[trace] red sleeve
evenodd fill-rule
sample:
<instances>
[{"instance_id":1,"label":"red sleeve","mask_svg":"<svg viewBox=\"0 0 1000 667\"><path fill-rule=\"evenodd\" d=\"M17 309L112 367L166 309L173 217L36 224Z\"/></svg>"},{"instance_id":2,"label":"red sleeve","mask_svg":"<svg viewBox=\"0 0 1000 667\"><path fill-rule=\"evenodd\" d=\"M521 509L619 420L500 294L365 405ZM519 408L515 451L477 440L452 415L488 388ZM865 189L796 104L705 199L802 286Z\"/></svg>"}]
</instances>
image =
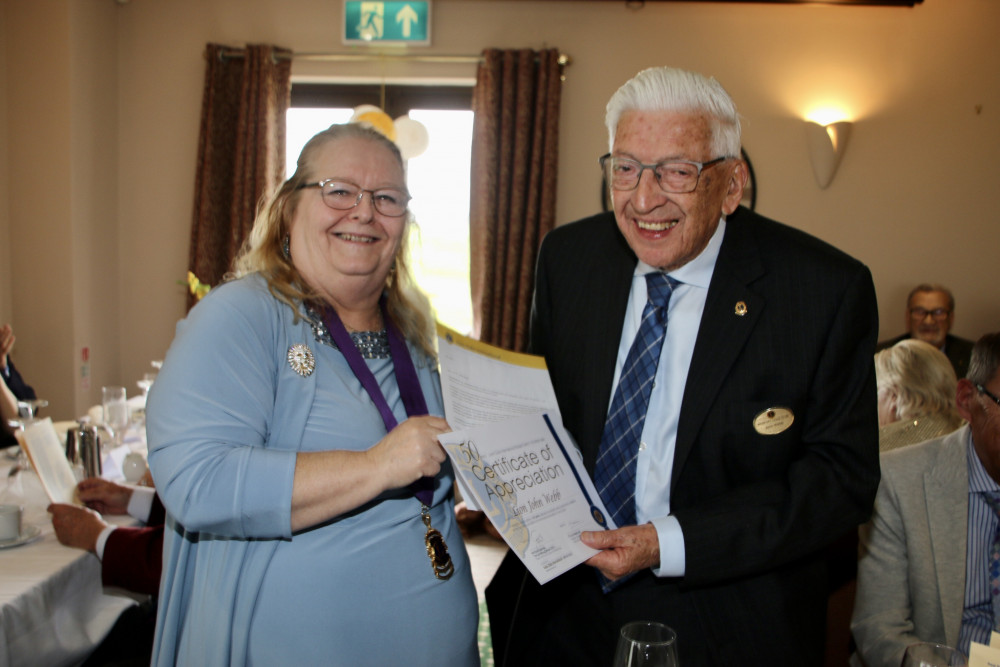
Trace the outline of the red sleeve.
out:
<instances>
[{"instance_id":1,"label":"red sleeve","mask_svg":"<svg viewBox=\"0 0 1000 667\"><path fill-rule=\"evenodd\" d=\"M102 567L102 580L104 585L115 586L138 593L154 595L158 593L162 567L163 534L164 526L162 525L138 528L134 527L120 527L111 532L105 545Z\"/></svg>"}]
</instances>

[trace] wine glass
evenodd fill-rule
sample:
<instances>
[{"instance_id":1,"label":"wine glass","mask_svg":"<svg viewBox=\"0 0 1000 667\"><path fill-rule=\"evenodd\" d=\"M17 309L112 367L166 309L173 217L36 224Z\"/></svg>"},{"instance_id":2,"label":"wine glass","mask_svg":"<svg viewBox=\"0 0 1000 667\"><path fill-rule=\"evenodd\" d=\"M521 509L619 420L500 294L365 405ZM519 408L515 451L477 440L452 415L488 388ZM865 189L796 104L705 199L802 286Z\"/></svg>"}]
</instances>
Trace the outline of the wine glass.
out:
<instances>
[{"instance_id":1,"label":"wine glass","mask_svg":"<svg viewBox=\"0 0 1000 667\"><path fill-rule=\"evenodd\" d=\"M19 417L26 421L31 421L35 419L40 408L48 407L49 403L46 399L28 399L17 401Z\"/></svg>"},{"instance_id":2,"label":"wine glass","mask_svg":"<svg viewBox=\"0 0 1000 667\"><path fill-rule=\"evenodd\" d=\"M905 650L902 667L967 667L967 657L956 649L942 644L924 642L910 645Z\"/></svg>"},{"instance_id":3,"label":"wine glass","mask_svg":"<svg viewBox=\"0 0 1000 667\"><path fill-rule=\"evenodd\" d=\"M676 650L677 636L674 630L661 623L650 621L633 621L622 626L613 664L614 667L678 667L679 663Z\"/></svg>"},{"instance_id":4,"label":"wine glass","mask_svg":"<svg viewBox=\"0 0 1000 667\"><path fill-rule=\"evenodd\" d=\"M102 392L103 423L112 430L116 447L122 444L124 437L124 432L129 423L129 411L126 399L126 391L124 387L118 386L104 386Z\"/></svg>"}]
</instances>

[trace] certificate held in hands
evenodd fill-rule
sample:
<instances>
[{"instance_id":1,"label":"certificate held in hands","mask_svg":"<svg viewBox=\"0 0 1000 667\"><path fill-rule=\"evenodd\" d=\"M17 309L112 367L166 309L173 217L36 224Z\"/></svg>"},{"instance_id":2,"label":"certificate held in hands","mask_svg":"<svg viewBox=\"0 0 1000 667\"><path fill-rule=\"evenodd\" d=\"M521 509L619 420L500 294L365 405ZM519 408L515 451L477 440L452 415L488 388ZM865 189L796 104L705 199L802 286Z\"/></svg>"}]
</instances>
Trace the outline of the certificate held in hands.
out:
<instances>
[{"instance_id":1,"label":"certificate held in hands","mask_svg":"<svg viewBox=\"0 0 1000 667\"><path fill-rule=\"evenodd\" d=\"M446 416L456 431L438 437L453 463L466 502L483 510L512 550L541 585L599 553L582 544L579 538L581 531L614 528L568 432L563 428L547 371L541 358L510 353L460 336L443 328L440 343L441 370ZM471 414L482 415L481 423L471 426L466 419Z\"/></svg>"}]
</instances>

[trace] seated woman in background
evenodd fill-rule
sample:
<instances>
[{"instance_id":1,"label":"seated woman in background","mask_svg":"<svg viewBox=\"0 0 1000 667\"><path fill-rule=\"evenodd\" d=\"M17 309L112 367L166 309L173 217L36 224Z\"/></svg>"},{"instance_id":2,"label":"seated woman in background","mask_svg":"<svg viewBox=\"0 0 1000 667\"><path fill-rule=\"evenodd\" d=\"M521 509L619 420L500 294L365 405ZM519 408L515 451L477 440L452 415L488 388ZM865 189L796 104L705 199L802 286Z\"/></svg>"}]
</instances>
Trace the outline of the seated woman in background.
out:
<instances>
[{"instance_id":1,"label":"seated woman in background","mask_svg":"<svg viewBox=\"0 0 1000 667\"><path fill-rule=\"evenodd\" d=\"M959 428L963 422L955 407L957 379L951 363L941 351L931 345L915 339L907 339L875 354L875 361L878 397L878 410L880 427L879 446L881 452L941 436Z\"/></svg>"},{"instance_id":2,"label":"seated woman in background","mask_svg":"<svg viewBox=\"0 0 1000 667\"><path fill-rule=\"evenodd\" d=\"M433 322L426 299L411 286L406 247L409 199L400 150L382 134L358 125L342 125L320 132L305 145L294 172L258 216L235 279L213 289L183 320L151 392L146 415L150 467L167 513L154 665L479 665L477 640L478 608L469 562L454 516L453 472L436 437L447 430L433 345Z\"/></svg>"}]
</instances>

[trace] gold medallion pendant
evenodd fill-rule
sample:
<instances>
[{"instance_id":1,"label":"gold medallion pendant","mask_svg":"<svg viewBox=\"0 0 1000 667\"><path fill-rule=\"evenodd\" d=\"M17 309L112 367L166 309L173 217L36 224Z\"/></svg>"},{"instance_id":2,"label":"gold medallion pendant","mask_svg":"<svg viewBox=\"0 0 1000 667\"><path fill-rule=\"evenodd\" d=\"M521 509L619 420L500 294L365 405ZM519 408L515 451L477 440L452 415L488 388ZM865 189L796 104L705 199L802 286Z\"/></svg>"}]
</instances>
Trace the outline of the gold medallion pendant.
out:
<instances>
[{"instance_id":1,"label":"gold medallion pendant","mask_svg":"<svg viewBox=\"0 0 1000 667\"><path fill-rule=\"evenodd\" d=\"M425 536L425 545L436 579L445 580L450 578L454 571L454 566L444 539L441 533L431 526L431 519L428 507L421 502L421 516L427 529Z\"/></svg>"}]
</instances>

